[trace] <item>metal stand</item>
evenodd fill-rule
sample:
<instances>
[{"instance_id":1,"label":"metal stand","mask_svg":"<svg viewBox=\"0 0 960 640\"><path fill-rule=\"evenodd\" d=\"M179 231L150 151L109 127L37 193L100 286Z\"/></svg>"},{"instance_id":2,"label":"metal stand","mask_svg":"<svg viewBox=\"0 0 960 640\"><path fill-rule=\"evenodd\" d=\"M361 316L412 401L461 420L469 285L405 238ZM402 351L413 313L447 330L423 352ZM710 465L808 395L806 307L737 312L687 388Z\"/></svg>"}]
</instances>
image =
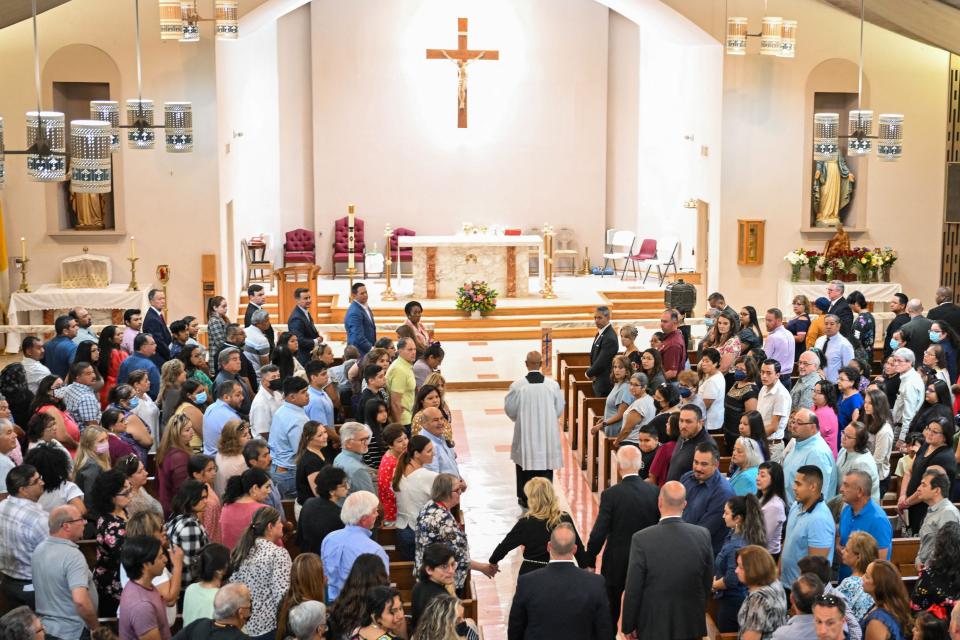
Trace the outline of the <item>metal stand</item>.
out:
<instances>
[{"instance_id":1,"label":"metal stand","mask_svg":"<svg viewBox=\"0 0 960 640\"><path fill-rule=\"evenodd\" d=\"M27 293L31 292L31 290L27 280L27 263L31 259L24 257L16 258L15 261L20 272L21 278L21 282L17 292Z\"/></svg>"},{"instance_id":2,"label":"metal stand","mask_svg":"<svg viewBox=\"0 0 960 640\"><path fill-rule=\"evenodd\" d=\"M127 291L138 291L139 289L138 284L136 280L136 262L140 259L135 257L128 257L127 259L131 264L131 277L129 285Z\"/></svg>"},{"instance_id":3,"label":"metal stand","mask_svg":"<svg viewBox=\"0 0 960 640\"><path fill-rule=\"evenodd\" d=\"M384 269L386 277L386 287L381 296L382 301L395 301L397 297L394 292L391 285L391 268L392 264L391 253L391 238L392 232L389 224L387 224L385 230L385 254Z\"/></svg>"}]
</instances>

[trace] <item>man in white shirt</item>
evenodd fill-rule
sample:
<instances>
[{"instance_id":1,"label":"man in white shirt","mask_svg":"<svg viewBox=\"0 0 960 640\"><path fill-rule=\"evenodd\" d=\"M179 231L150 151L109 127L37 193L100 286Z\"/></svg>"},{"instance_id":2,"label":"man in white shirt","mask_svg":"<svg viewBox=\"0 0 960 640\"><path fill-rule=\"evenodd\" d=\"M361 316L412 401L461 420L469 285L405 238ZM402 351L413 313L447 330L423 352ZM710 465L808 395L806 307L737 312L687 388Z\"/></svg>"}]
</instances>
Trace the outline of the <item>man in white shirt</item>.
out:
<instances>
[{"instance_id":1,"label":"man in white shirt","mask_svg":"<svg viewBox=\"0 0 960 640\"><path fill-rule=\"evenodd\" d=\"M249 416L252 432L257 436L266 439L269 433L274 414L283 403L283 396L279 390L281 385L279 368L275 365L269 364L259 368L260 384L252 402Z\"/></svg>"},{"instance_id":2,"label":"man in white shirt","mask_svg":"<svg viewBox=\"0 0 960 640\"><path fill-rule=\"evenodd\" d=\"M27 336L22 340L21 347L23 358L21 363L24 368L28 387L32 393L36 393L40 381L46 376L51 375L51 371L42 362L44 355L44 345L40 338L33 336Z\"/></svg>"},{"instance_id":3,"label":"man in white shirt","mask_svg":"<svg viewBox=\"0 0 960 640\"><path fill-rule=\"evenodd\" d=\"M789 391L784 387L779 378L780 370L780 362L774 359L768 359L763 362L760 371L762 387L758 393L757 408L763 418L767 439L767 445L771 460L781 462L783 458L784 442L784 436L791 409L792 401Z\"/></svg>"},{"instance_id":4,"label":"man in white shirt","mask_svg":"<svg viewBox=\"0 0 960 640\"><path fill-rule=\"evenodd\" d=\"M854 357L853 346L841 332L841 323L839 317L833 314L826 314L824 318L824 335L817 338L815 346L822 354L824 378L835 384L837 383L840 369L846 366Z\"/></svg>"},{"instance_id":5,"label":"man in white shirt","mask_svg":"<svg viewBox=\"0 0 960 640\"><path fill-rule=\"evenodd\" d=\"M705 426L710 433L717 434L722 432L724 417L724 398L726 390L724 377L720 371L720 363L721 357L719 351L714 348L706 348L703 352L698 366L704 377L700 384L698 394L707 408L705 418Z\"/></svg>"},{"instance_id":6,"label":"man in white shirt","mask_svg":"<svg viewBox=\"0 0 960 640\"><path fill-rule=\"evenodd\" d=\"M270 317L267 311L261 309L251 313L251 324L243 329L245 336L243 347L243 354L252 365L254 370L258 371L260 367L269 363L270 353L270 343L266 333L270 326Z\"/></svg>"},{"instance_id":7,"label":"man in white shirt","mask_svg":"<svg viewBox=\"0 0 960 640\"><path fill-rule=\"evenodd\" d=\"M914 369L915 355L910 349L902 347L892 353L894 370L899 374L900 385L898 395L893 408L894 431L900 430L898 439L901 446L905 441L909 426L924 400L925 390L925 385L918 372Z\"/></svg>"}]
</instances>

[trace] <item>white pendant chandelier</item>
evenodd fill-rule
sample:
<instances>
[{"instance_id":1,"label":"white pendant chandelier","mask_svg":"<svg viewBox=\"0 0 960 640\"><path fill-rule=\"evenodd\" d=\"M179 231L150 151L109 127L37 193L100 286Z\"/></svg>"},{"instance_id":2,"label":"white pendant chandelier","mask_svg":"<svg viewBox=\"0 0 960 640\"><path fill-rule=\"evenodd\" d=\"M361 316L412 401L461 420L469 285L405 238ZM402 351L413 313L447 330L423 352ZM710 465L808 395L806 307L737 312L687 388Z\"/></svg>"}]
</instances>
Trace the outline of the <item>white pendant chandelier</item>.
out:
<instances>
[{"instance_id":1,"label":"white pendant chandelier","mask_svg":"<svg viewBox=\"0 0 960 640\"><path fill-rule=\"evenodd\" d=\"M216 38L222 40L232 40L238 38L238 8L239 0L213 0L213 18L201 18L198 12L197 0L159 0L160 30L161 40L175 40L181 42L200 42L199 23L214 21Z\"/></svg>"},{"instance_id":2,"label":"white pendant chandelier","mask_svg":"<svg viewBox=\"0 0 960 640\"><path fill-rule=\"evenodd\" d=\"M764 15L761 25L761 31L757 33L749 33L749 20L745 17L729 17L727 21L727 31L725 41L725 50L727 55L738 56L745 56L747 52L747 44L748 38L760 38L760 55L784 58L794 58L796 51L796 34L798 21L779 17L767 16L767 1L764 0Z\"/></svg>"},{"instance_id":3,"label":"white pendant chandelier","mask_svg":"<svg viewBox=\"0 0 960 640\"><path fill-rule=\"evenodd\" d=\"M839 122L840 118L838 113L814 113L814 159L818 161L837 160L840 138L846 138L848 154L852 156L866 156L871 153L873 145L872 140L876 140L877 157L882 161L897 161L902 155L902 143L904 115L894 113L887 113L878 115L878 134L873 136L874 111L862 108L863 70L863 44L865 17L864 8L866 0L860 0L860 28L858 78L857 109L850 111L848 117L848 136L839 136Z\"/></svg>"}]
</instances>

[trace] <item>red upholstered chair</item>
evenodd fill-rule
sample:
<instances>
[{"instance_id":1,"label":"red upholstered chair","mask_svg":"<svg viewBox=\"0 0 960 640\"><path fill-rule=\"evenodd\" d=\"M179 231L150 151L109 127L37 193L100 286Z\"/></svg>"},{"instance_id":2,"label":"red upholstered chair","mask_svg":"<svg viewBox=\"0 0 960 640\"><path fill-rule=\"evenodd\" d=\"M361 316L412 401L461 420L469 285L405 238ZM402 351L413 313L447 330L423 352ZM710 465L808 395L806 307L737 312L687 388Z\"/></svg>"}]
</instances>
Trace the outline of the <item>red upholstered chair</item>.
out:
<instances>
[{"instance_id":1,"label":"red upholstered chair","mask_svg":"<svg viewBox=\"0 0 960 640\"><path fill-rule=\"evenodd\" d=\"M348 249L348 216L335 220L335 228L333 248L333 276L337 277L337 263L348 263L349 254ZM365 250L364 233L364 220L354 217L354 257L356 267L362 270L366 278L364 259Z\"/></svg>"},{"instance_id":2,"label":"red upholstered chair","mask_svg":"<svg viewBox=\"0 0 960 640\"><path fill-rule=\"evenodd\" d=\"M306 263L311 264L315 263L315 242L313 232L302 228L291 231L285 233L284 252L283 254L284 266L291 263Z\"/></svg>"},{"instance_id":3,"label":"red upholstered chair","mask_svg":"<svg viewBox=\"0 0 960 640\"><path fill-rule=\"evenodd\" d=\"M396 262L398 254L397 251L397 240L398 236L415 236L416 232L410 229L399 227L392 232L390 244L390 251L392 260ZM413 252L412 247L401 247L399 253L401 263L411 263Z\"/></svg>"}]
</instances>

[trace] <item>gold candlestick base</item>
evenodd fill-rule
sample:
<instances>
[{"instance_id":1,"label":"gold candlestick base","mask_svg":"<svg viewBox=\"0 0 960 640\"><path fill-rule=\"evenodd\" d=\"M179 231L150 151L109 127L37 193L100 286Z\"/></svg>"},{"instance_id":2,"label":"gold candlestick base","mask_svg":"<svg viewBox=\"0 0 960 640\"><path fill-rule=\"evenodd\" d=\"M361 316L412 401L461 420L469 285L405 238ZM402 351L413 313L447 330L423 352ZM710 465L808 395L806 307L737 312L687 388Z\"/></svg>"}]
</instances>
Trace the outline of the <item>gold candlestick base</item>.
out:
<instances>
[{"instance_id":1,"label":"gold candlestick base","mask_svg":"<svg viewBox=\"0 0 960 640\"><path fill-rule=\"evenodd\" d=\"M129 291L138 291L139 289L138 284L136 280L136 268L135 263L140 259L135 257L128 257L127 259L131 264L131 277L129 285L127 289Z\"/></svg>"},{"instance_id":2,"label":"gold candlestick base","mask_svg":"<svg viewBox=\"0 0 960 640\"><path fill-rule=\"evenodd\" d=\"M21 282L17 292L27 293L32 292L27 280L27 267L26 263L30 261L30 259L25 257L15 259L15 261L21 274Z\"/></svg>"},{"instance_id":3,"label":"gold candlestick base","mask_svg":"<svg viewBox=\"0 0 960 640\"><path fill-rule=\"evenodd\" d=\"M585 276L590 275L591 271L591 267L589 257L589 249L588 246L585 250L584 258L582 262L582 266L577 275L581 276Z\"/></svg>"},{"instance_id":4,"label":"gold candlestick base","mask_svg":"<svg viewBox=\"0 0 960 640\"><path fill-rule=\"evenodd\" d=\"M354 278L356 274L357 270L355 266L351 267L348 267L347 271L349 278L349 287L352 294L352 290L354 282Z\"/></svg>"},{"instance_id":5,"label":"gold candlestick base","mask_svg":"<svg viewBox=\"0 0 960 640\"><path fill-rule=\"evenodd\" d=\"M392 232L389 223L385 229L385 254L384 268L386 280L386 288L381 294L381 300L386 301L396 301L397 297L391 286L391 269L392 265L391 252L391 246Z\"/></svg>"}]
</instances>

